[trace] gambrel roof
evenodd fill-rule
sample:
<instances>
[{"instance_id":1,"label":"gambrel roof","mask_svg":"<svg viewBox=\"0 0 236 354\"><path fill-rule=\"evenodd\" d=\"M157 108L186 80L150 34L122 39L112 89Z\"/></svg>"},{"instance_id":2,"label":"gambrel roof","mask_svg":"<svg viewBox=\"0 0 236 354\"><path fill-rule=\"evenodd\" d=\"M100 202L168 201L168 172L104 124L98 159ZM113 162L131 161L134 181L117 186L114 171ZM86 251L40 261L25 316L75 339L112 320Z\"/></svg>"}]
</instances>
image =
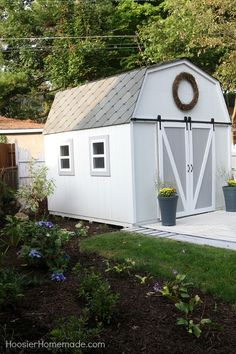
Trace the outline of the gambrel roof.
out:
<instances>
[{"instance_id":1,"label":"gambrel roof","mask_svg":"<svg viewBox=\"0 0 236 354\"><path fill-rule=\"evenodd\" d=\"M153 72L159 71L173 67L183 66L187 69L193 70L199 75L216 86L217 84L221 95L221 90L218 81L194 65L187 59L177 59L172 61L164 62L147 67L134 70L110 77L84 84L80 86L62 91L57 93L50 111L44 130L44 134L50 134L94 128L124 124L130 122L132 118L142 118L142 110L137 110L137 105L145 104L150 106L150 112L145 112L145 118L156 118L158 114L163 114L163 107L167 105L166 98L173 100L172 95L172 80L167 94L163 91L162 82L159 86L159 92L152 88L148 95L144 98L142 89L145 85L147 76L151 76ZM157 98L159 103L158 110L154 110L152 106L157 103ZM179 109L178 114L175 112L176 117L184 115ZM217 116L216 112L213 112L212 117ZM219 103L225 106L225 102ZM226 111L226 106L222 108ZM164 98L165 104L163 102Z\"/></svg>"},{"instance_id":2,"label":"gambrel roof","mask_svg":"<svg viewBox=\"0 0 236 354\"><path fill-rule=\"evenodd\" d=\"M129 123L135 107L145 74L147 68L143 68L121 74L85 84L74 88L59 92L56 95L44 129L44 134L48 134L107 126Z\"/></svg>"}]
</instances>

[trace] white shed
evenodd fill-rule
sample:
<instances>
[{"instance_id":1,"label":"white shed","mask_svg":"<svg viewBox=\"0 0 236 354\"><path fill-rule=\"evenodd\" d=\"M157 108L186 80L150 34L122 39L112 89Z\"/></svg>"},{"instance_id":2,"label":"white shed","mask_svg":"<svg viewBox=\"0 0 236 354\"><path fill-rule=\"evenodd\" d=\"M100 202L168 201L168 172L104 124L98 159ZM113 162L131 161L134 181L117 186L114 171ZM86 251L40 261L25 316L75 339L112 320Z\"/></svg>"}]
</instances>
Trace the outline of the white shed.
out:
<instances>
[{"instance_id":1,"label":"white shed","mask_svg":"<svg viewBox=\"0 0 236 354\"><path fill-rule=\"evenodd\" d=\"M224 169L228 171L231 167L230 120L219 82L186 59L182 59L135 70L93 82L57 93L44 129L45 159L51 176L55 179L56 191L49 201L49 211L53 214L126 226L157 222L159 215L155 186L158 177L162 180L175 183L179 196L177 216L184 216L213 211L223 207L223 196L217 171Z\"/></svg>"}]
</instances>

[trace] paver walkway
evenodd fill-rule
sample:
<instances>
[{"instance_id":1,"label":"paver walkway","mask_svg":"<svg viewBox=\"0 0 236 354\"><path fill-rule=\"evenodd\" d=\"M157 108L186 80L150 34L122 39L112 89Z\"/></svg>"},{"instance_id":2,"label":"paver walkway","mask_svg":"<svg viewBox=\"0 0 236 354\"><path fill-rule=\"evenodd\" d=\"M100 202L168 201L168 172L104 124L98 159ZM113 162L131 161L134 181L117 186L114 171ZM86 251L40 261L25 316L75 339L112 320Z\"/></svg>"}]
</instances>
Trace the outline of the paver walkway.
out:
<instances>
[{"instance_id":1,"label":"paver walkway","mask_svg":"<svg viewBox=\"0 0 236 354\"><path fill-rule=\"evenodd\" d=\"M152 237L160 237L172 239L177 241L181 241L229 249L236 250L236 213L227 213L222 210L215 212L177 219L176 226L163 226L159 223L142 226L138 226L124 229L126 231L138 233Z\"/></svg>"}]
</instances>

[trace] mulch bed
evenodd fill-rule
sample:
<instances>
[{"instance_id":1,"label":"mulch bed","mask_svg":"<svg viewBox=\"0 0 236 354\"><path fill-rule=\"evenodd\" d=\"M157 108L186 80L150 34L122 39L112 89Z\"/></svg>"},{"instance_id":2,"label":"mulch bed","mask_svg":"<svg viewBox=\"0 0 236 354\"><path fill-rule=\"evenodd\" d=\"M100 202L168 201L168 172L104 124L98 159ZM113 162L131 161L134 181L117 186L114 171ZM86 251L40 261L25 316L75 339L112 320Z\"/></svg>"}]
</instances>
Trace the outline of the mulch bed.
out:
<instances>
[{"instance_id":1,"label":"mulch bed","mask_svg":"<svg viewBox=\"0 0 236 354\"><path fill-rule=\"evenodd\" d=\"M208 317L214 322L214 326L203 329L202 336L198 339L192 335L188 334L182 326L176 326L175 322L179 314L171 302L160 296L146 296L147 292L152 291L153 285L158 279L151 279L146 283L141 285L133 274L120 275L112 272L105 272L106 265L103 259L98 255L80 253L78 240L74 239L69 244L66 251L71 257L70 267L66 273L67 280L62 283L56 283L49 280L43 272L35 273L45 278L42 284L26 289L24 295L15 308L11 307L0 310L0 317L1 345L0 352L4 354L5 340L22 341L34 341L47 338L49 331L54 327L58 319L72 315L80 315L84 305L78 297L79 280L70 270L78 261L86 268L92 267L103 275L110 282L112 291L121 294L111 323L105 326L99 341L105 342L106 348L101 350L93 349L93 353L123 353L144 354L203 353L209 353L236 354L236 338L235 334L236 324L236 314L230 305L224 303L218 299L195 290L205 303L199 309L197 314L200 318L204 310L204 317ZM14 251L11 251L7 261L10 266L11 260L19 270L23 268L19 261L15 261ZM89 224L91 234L105 231L99 228L99 224ZM34 350L28 351L15 351L19 353L45 353L45 351ZM60 225L68 228L69 220L62 220ZM73 223L70 223L69 228L73 229ZM113 228L107 226L107 230L111 231Z\"/></svg>"}]
</instances>

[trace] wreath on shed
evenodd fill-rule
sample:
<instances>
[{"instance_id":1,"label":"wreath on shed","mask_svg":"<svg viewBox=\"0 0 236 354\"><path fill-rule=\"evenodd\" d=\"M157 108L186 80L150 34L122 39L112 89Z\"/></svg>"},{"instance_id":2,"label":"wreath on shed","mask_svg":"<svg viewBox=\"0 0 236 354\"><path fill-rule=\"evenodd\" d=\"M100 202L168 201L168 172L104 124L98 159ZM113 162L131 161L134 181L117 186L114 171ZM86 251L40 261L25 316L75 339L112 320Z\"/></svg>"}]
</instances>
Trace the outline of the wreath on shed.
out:
<instances>
[{"instance_id":1,"label":"wreath on shed","mask_svg":"<svg viewBox=\"0 0 236 354\"><path fill-rule=\"evenodd\" d=\"M172 88L172 92L175 103L180 110L185 111L191 110L196 104L198 100L199 96L199 92L196 81L194 77L194 76L189 73L185 72L183 72L176 76L176 77L173 83ZM181 101L179 97L178 92L179 86L182 80L184 80L188 82L192 87L193 91L193 96L192 100L188 103L187 104L182 102Z\"/></svg>"}]
</instances>

